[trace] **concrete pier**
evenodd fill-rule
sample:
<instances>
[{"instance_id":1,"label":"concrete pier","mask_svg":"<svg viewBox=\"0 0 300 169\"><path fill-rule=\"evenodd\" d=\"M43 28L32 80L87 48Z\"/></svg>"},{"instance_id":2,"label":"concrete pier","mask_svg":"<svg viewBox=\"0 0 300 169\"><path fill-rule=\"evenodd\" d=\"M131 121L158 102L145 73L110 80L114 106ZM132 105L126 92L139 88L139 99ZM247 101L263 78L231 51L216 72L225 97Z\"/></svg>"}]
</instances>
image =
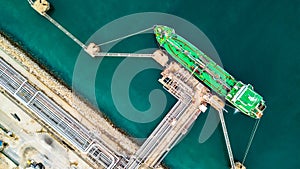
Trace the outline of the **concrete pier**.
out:
<instances>
[{"instance_id":1,"label":"concrete pier","mask_svg":"<svg viewBox=\"0 0 300 169\"><path fill-rule=\"evenodd\" d=\"M50 3L45 0L35 0L34 2L30 1L29 2L34 9L39 13L42 15L45 15L46 13L50 8Z\"/></svg>"},{"instance_id":2,"label":"concrete pier","mask_svg":"<svg viewBox=\"0 0 300 169\"><path fill-rule=\"evenodd\" d=\"M246 168L243 164L239 162L235 162L235 169L246 169ZM233 168L234 167L230 168L233 169Z\"/></svg>"},{"instance_id":3,"label":"concrete pier","mask_svg":"<svg viewBox=\"0 0 300 169\"><path fill-rule=\"evenodd\" d=\"M131 158L126 168L130 169L134 169L138 168L142 166L150 168L154 168L158 167L160 163L168 153L188 131L191 126L198 117L200 113L205 112L207 108L207 104L209 100L215 100L222 101L216 96L211 94L209 89L193 77L190 77L190 73L178 64L174 62L168 64L162 73L162 77L159 81L164 87L165 89L178 99L177 103L173 107L138 150ZM214 104L218 108L224 106L224 102L220 102L220 105Z\"/></svg>"},{"instance_id":4,"label":"concrete pier","mask_svg":"<svg viewBox=\"0 0 300 169\"><path fill-rule=\"evenodd\" d=\"M153 54L153 59L157 62L162 66L164 67L166 66L168 61L169 61L169 58L166 53L165 53L161 50L156 50Z\"/></svg>"}]
</instances>

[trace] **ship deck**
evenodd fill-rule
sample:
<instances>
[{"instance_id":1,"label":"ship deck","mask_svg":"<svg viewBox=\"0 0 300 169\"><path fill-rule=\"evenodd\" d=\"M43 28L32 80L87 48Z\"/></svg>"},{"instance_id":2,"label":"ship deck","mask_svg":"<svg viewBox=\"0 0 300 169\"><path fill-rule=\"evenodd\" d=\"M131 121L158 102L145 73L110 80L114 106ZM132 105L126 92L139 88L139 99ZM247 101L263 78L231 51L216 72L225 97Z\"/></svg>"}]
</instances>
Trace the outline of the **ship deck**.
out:
<instances>
[{"instance_id":1,"label":"ship deck","mask_svg":"<svg viewBox=\"0 0 300 169\"><path fill-rule=\"evenodd\" d=\"M251 117L255 118L259 118L262 114L263 108L257 108L260 107L265 107L263 99L259 94L254 91L252 85L246 85L241 82L235 80L231 75L218 65L209 57L204 53L192 44L182 37L175 33L174 29L164 26L159 26L153 29L157 40L161 47L165 49L173 58L188 70L195 76L219 95L225 97L233 106L237 108L242 112Z\"/></svg>"}]
</instances>

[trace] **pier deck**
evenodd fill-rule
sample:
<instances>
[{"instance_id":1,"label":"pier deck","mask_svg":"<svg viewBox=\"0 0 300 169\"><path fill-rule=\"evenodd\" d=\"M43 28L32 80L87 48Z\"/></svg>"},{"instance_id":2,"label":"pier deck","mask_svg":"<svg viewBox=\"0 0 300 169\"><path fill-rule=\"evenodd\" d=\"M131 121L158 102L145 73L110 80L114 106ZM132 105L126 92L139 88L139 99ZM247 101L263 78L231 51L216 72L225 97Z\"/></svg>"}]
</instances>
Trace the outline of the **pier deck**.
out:
<instances>
[{"instance_id":1,"label":"pier deck","mask_svg":"<svg viewBox=\"0 0 300 169\"><path fill-rule=\"evenodd\" d=\"M209 90L204 85L200 83L193 77L191 77L189 72L185 70L176 63L171 63L162 73L163 77L158 81L162 83L165 89L178 99L177 103L173 107L168 113L143 144L133 157L132 156L126 168L131 169L139 168L140 166L144 166L156 168L168 153L188 131L188 130L197 118L201 112L205 112L207 108L206 104L208 100L204 99L212 97Z\"/></svg>"}]
</instances>

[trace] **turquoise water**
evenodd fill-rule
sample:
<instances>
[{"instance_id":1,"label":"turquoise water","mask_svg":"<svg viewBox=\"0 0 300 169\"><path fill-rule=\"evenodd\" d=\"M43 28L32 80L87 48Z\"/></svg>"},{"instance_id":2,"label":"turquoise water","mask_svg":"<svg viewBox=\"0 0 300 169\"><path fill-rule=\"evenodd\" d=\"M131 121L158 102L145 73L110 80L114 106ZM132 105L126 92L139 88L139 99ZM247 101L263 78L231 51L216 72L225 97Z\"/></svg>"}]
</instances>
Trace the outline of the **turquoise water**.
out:
<instances>
[{"instance_id":1,"label":"turquoise water","mask_svg":"<svg viewBox=\"0 0 300 169\"><path fill-rule=\"evenodd\" d=\"M61 23L82 41L86 41L96 30L113 20L132 13L153 11L169 13L184 18L196 25L209 37L219 54L225 69L238 79L253 84L256 90L264 96L268 106L247 159L246 164L248 169L261 169L265 168L284 169L299 168L298 163L300 159L300 122L300 110L298 101L300 80L299 56L300 52L299 44L300 34L300 3L296 1L285 2L268 0L264 1L219 1L195 2L191 0L179 1L166 0L162 2L147 2L135 0L129 1L109 1L91 0L87 2L76 0L51 0L54 10L50 12L51 16ZM0 17L0 29L9 34L27 50L32 53L37 60L71 87L74 66L80 49L77 45L47 21L32 10L26 1L12 0L1 0ZM220 126L210 139L202 145L198 141L198 137L206 118L207 114L202 114L197 120L191 131L170 153L164 161L169 167L177 169L217 169L226 168L228 160ZM130 133L134 137L146 137L153 129L160 119L150 123L142 124L132 122L120 115L113 103L110 90L112 75L115 69L122 59L105 58L97 75L96 84L97 101L100 109L119 127ZM247 141L253 122L252 120L239 114L233 114L231 109L229 113L225 115L232 144L233 152L236 159L242 160ZM150 91L155 88L162 89L158 83L159 71L150 69L142 72L135 77L130 88L131 100L137 109L145 110L150 106L147 98ZM144 48L147 43L149 48L156 46L152 37L143 37L131 38L128 42L133 43L137 41L135 47L129 50L136 50ZM173 97L166 93L168 102L165 113L169 110L176 101ZM89 99L89 95L85 93L84 85L76 90ZM137 60L136 62L154 62L150 60ZM138 85L141 81L146 83L142 87Z\"/></svg>"}]
</instances>

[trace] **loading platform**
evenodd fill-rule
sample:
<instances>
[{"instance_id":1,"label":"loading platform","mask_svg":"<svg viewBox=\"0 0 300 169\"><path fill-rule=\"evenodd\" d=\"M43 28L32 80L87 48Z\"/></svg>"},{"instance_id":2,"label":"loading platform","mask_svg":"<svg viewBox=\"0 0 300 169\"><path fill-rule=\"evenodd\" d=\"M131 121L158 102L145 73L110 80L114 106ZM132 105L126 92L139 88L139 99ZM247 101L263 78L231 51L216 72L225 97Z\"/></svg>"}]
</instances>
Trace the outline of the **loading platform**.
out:
<instances>
[{"instance_id":1,"label":"loading platform","mask_svg":"<svg viewBox=\"0 0 300 169\"><path fill-rule=\"evenodd\" d=\"M162 73L162 77L159 81L169 93L170 93L179 100L177 102L173 107L138 150L135 155L131 157L126 168L131 169L139 168L141 166L146 166L150 168L157 168L160 163L168 153L178 142L183 136L187 134L188 130L192 125L199 115L200 113L205 112L207 108L207 104L209 104L220 112L220 116L222 123L225 138L231 163L234 169L234 163L229 140L222 111L225 105L225 103L217 96L211 94L210 90L196 79L190 76L190 73L178 64L172 61L164 70Z\"/></svg>"}]
</instances>

